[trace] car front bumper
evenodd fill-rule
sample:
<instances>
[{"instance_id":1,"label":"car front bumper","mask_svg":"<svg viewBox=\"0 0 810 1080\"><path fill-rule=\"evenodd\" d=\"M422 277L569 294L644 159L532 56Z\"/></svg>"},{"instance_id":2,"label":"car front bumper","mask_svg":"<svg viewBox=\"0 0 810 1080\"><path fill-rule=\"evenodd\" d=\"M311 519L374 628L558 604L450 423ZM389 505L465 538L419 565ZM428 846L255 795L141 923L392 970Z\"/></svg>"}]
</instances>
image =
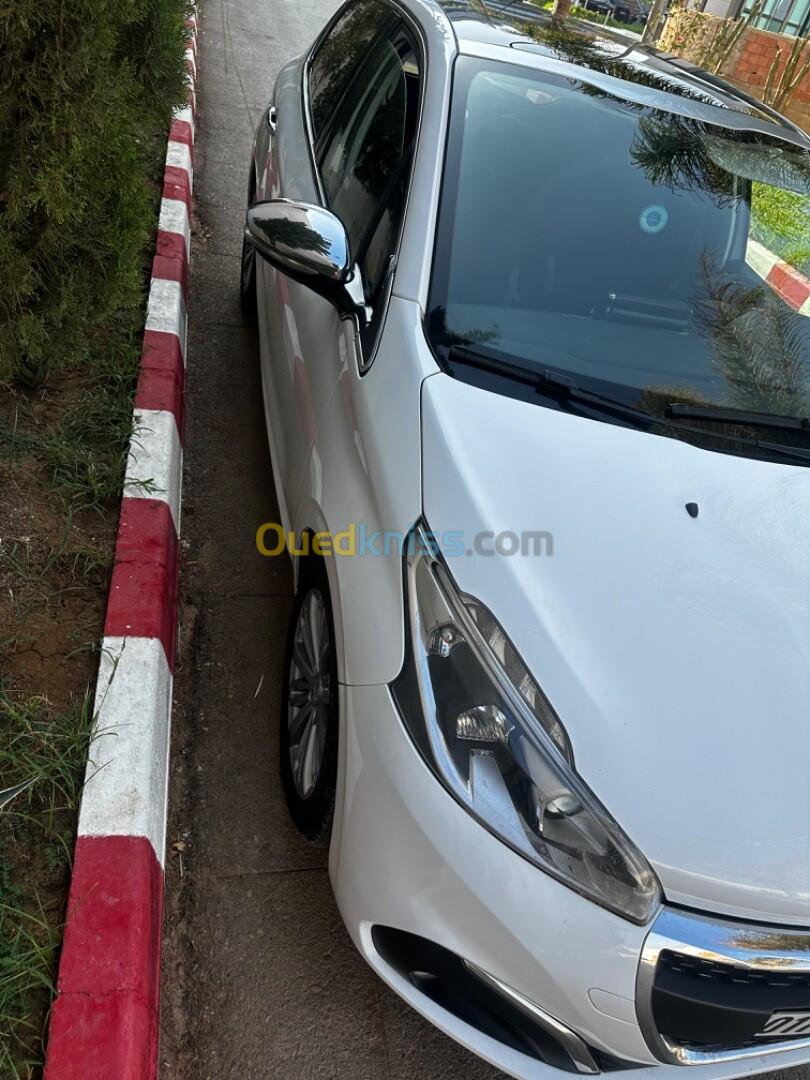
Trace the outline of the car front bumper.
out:
<instances>
[{"instance_id":1,"label":"car front bumper","mask_svg":"<svg viewBox=\"0 0 810 1080\"><path fill-rule=\"evenodd\" d=\"M649 1047L636 1015L638 969L652 928L633 925L567 889L497 840L452 799L423 762L406 733L387 686L342 687L339 788L330 862L332 882L343 919L359 951L393 989L444 1032L512 1076L523 1078L560 1077L560 1070L505 1044L436 1002L384 957L375 943L374 927L392 928L435 943L555 1019L600 1055L626 1063L618 1071L663 1078L682 1067L661 1063ZM691 1075L729 1079L799 1065L810 1060L810 1048L805 1047L689 1066Z\"/></svg>"}]
</instances>

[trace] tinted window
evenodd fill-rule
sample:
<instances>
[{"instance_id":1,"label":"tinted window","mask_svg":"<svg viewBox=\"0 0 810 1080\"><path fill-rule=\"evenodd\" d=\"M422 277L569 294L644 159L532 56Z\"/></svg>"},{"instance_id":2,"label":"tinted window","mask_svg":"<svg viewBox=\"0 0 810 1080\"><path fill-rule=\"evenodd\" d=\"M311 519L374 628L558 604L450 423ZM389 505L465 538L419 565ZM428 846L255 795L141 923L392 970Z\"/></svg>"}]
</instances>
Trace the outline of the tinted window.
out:
<instances>
[{"instance_id":1,"label":"tinted window","mask_svg":"<svg viewBox=\"0 0 810 1080\"><path fill-rule=\"evenodd\" d=\"M384 281L399 231L417 126L419 95L419 71L416 55L403 34L381 46L349 91L323 156L321 169L324 186L330 207L347 228L353 255L363 270L367 299L372 303Z\"/></svg>"},{"instance_id":2,"label":"tinted window","mask_svg":"<svg viewBox=\"0 0 810 1080\"><path fill-rule=\"evenodd\" d=\"M711 405L804 417L810 408L810 322L770 270L776 258L810 270L810 160L806 152L762 135L740 133L661 110L626 102L585 84L462 58L459 63L430 307L432 341L441 354L454 344L478 345L494 356L542 373L550 369L656 415L671 403Z\"/></svg>"},{"instance_id":3,"label":"tinted window","mask_svg":"<svg viewBox=\"0 0 810 1080\"><path fill-rule=\"evenodd\" d=\"M374 42L390 29L396 18L392 10L377 0L370 0L350 6L338 20L312 60L309 85L313 127L316 140L322 136L330 119L338 107L351 80L367 57Z\"/></svg>"}]
</instances>

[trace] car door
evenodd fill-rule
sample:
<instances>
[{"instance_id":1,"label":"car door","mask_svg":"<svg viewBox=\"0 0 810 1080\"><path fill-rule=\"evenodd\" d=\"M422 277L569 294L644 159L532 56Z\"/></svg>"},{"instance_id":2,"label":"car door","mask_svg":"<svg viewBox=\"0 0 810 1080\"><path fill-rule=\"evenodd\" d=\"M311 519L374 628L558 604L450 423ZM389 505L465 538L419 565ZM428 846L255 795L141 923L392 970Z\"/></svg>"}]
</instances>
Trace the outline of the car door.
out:
<instances>
[{"instance_id":1,"label":"car door","mask_svg":"<svg viewBox=\"0 0 810 1080\"><path fill-rule=\"evenodd\" d=\"M379 43L348 88L333 121L318 144L317 159L324 203L344 224L368 311L366 320L343 320L336 355L312 373L311 394L319 419L298 502L295 530L322 529L336 536L354 529L358 545L362 534L409 527L420 512L419 431L419 390L422 374L398 349L375 357L386 341L397 342L405 332L400 311L398 329L393 293L399 243L414 163L420 118L424 64L415 38L401 22ZM363 621L363 597L396 594L389 611L401 603L401 565L398 559L341 558L327 561L338 637ZM341 677L362 677L363 666L350 667L347 651L340 650ZM393 655L398 650L396 626L385 648ZM392 512L391 483L396 489L397 512ZM355 643L363 640L363 631L347 634ZM380 465L382 457L395 468Z\"/></svg>"},{"instance_id":2,"label":"car door","mask_svg":"<svg viewBox=\"0 0 810 1080\"><path fill-rule=\"evenodd\" d=\"M316 145L318 178L324 203L346 229L356 273L360 277L367 310L366 320L345 320L338 326L334 364L326 360L310 371L310 396L318 417L348 365L362 372L370 365L385 310L394 268L394 260L417 131L420 88L419 63L413 42L401 23L396 25L379 41L346 89L339 108Z\"/></svg>"},{"instance_id":3,"label":"car door","mask_svg":"<svg viewBox=\"0 0 810 1080\"><path fill-rule=\"evenodd\" d=\"M257 273L263 393L272 447L274 471L284 525L290 527L296 507L302 474L316 436L317 423L326 387L336 381L342 356L353 343L353 333L329 303L259 259ZM309 61L290 65L282 71L277 84L273 106L267 115L266 151L256 163L256 200L282 198L315 204L323 202L323 190L316 173L313 145L322 145L335 123L350 84L360 76L379 42L399 20L394 10L380 0L361 0L342 9L317 44Z\"/></svg>"}]
</instances>

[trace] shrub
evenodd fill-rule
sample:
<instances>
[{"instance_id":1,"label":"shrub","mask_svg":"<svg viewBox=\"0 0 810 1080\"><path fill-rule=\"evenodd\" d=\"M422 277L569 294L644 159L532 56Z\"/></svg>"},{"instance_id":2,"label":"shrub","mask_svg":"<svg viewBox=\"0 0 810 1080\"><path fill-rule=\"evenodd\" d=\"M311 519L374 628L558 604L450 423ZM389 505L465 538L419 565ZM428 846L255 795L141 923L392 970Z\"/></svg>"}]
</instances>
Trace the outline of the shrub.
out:
<instances>
[{"instance_id":1,"label":"shrub","mask_svg":"<svg viewBox=\"0 0 810 1080\"><path fill-rule=\"evenodd\" d=\"M94 337L115 312L134 309L142 300L142 259L153 223L152 197L147 178L154 169L158 133L165 130L172 107L184 101L186 0L4 0L0 7L0 379L6 379L22 367L32 374L54 364L76 362L87 355Z\"/></svg>"},{"instance_id":2,"label":"shrub","mask_svg":"<svg viewBox=\"0 0 810 1080\"><path fill-rule=\"evenodd\" d=\"M569 13L570 17L584 21L596 23L611 28L616 28L641 35L644 28L643 22L628 24L576 4L572 3ZM542 6L544 10L552 11L554 7L554 0L547 0L541 4L536 0L532 0L538 6Z\"/></svg>"}]
</instances>

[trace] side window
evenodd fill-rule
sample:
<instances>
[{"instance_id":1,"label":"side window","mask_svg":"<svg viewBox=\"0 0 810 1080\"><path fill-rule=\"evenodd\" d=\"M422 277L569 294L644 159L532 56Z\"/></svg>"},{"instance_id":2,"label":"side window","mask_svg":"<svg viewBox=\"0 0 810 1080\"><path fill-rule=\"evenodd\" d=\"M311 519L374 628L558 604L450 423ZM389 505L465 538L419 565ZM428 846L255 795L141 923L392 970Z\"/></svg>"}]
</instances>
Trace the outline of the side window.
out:
<instances>
[{"instance_id":1,"label":"side window","mask_svg":"<svg viewBox=\"0 0 810 1080\"><path fill-rule=\"evenodd\" d=\"M309 90L313 129L316 142L324 136L330 120L338 108L349 84L364 62L375 42L391 29L397 18L393 10L377 0L363 0L348 7L335 24L311 61L309 79Z\"/></svg>"},{"instance_id":2,"label":"side window","mask_svg":"<svg viewBox=\"0 0 810 1080\"><path fill-rule=\"evenodd\" d=\"M374 306L386 284L400 229L417 131L420 94L420 72L417 54L404 31L400 31L382 44L371 59L361 78L355 80L347 93L323 153L321 174L330 208L342 221L348 233L352 254L362 271L367 303Z\"/></svg>"}]
</instances>

